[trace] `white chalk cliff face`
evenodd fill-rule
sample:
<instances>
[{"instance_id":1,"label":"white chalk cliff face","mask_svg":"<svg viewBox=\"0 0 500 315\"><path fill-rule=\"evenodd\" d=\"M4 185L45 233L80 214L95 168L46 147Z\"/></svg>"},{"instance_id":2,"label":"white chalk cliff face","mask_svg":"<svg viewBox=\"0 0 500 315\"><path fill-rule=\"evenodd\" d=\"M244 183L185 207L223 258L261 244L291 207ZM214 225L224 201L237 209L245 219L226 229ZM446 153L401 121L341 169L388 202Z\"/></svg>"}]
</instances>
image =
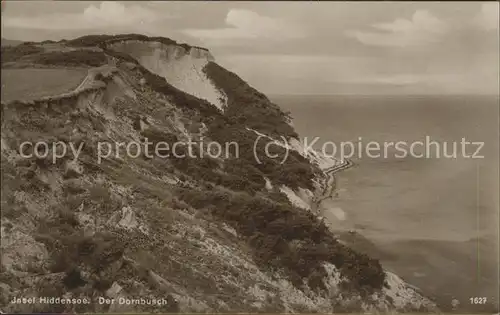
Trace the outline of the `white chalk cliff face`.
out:
<instances>
[{"instance_id":1,"label":"white chalk cliff face","mask_svg":"<svg viewBox=\"0 0 500 315\"><path fill-rule=\"evenodd\" d=\"M226 106L227 98L211 81L204 73L203 69L207 63L214 60L209 51L201 48L193 47L188 50L182 46L178 45L168 45L163 43L150 41L127 40L126 41L114 43L109 46L114 50L126 53L132 56L143 66L150 71L165 78L171 85L187 93L206 100L217 107L222 110Z\"/></svg>"}]
</instances>

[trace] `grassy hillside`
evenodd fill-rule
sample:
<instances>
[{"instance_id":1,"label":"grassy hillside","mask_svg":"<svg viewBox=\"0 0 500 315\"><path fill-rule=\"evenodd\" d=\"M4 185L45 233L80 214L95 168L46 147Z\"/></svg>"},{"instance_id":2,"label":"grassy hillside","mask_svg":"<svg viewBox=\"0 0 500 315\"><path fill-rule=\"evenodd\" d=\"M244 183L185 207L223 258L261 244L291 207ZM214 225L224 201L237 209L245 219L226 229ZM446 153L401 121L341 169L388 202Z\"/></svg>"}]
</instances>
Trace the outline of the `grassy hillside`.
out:
<instances>
[{"instance_id":1,"label":"grassy hillside","mask_svg":"<svg viewBox=\"0 0 500 315\"><path fill-rule=\"evenodd\" d=\"M15 46L3 46L2 44L1 51L1 60L2 64L9 62L13 62L17 61L23 57L43 52L43 48L34 45L32 44L25 43Z\"/></svg>"},{"instance_id":2,"label":"grassy hillside","mask_svg":"<svg viewBox=\"0 0 500 315\"><path fill-rule=\"evenodd\" d=\"M83 69L41 69L25 68L23 69L3 69L1 74L3 84L1 92L1 101L6 102L16 100L33 100L48 96L56 95L72 91L80 84L87 74L87 70Z\"/></svg>"}]
</instances>

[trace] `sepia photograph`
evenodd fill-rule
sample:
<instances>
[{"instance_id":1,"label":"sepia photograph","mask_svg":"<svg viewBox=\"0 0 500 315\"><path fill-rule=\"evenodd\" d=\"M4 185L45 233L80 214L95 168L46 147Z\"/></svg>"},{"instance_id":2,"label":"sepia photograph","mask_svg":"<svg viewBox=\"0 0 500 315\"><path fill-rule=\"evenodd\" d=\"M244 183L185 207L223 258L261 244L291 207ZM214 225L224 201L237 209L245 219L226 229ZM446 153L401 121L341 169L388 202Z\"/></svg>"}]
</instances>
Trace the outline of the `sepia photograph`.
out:
<instances>
[{"instance_id":1,"label":"sepia photograph","mask_svg":"<svg viewBox=\"0 0 500 315\"><path fill-rule=\"evenodd\" d=\"M365 1L50 1L1 0L1 165L0 314L210 313L283 314L499 314L500 98L499 2Z\"/></svg>"}]
</instances>

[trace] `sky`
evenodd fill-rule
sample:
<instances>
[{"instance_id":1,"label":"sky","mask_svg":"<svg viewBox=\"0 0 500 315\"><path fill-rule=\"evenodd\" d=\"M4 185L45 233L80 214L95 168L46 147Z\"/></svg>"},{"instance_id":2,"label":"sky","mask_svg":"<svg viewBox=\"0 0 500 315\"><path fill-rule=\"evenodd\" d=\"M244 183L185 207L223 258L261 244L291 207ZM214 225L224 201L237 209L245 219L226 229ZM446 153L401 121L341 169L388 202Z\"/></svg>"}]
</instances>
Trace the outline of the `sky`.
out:
<instances>
[{"instance_id":1,"label":"sky","mask_svg":"<svg viewBox=\"0 0 500 315\"><path fill-rule=\"evenodd\" d=\"M4 0L2 11L2 38L34 41L68 39L88 34L142 33L146 35L163 36L209 49L218 63L237 74L256 88L267 94L499 94L499 2L265 2L168 2L130 1L124 2L34 1Z\"/></svg>"}]
</instances>

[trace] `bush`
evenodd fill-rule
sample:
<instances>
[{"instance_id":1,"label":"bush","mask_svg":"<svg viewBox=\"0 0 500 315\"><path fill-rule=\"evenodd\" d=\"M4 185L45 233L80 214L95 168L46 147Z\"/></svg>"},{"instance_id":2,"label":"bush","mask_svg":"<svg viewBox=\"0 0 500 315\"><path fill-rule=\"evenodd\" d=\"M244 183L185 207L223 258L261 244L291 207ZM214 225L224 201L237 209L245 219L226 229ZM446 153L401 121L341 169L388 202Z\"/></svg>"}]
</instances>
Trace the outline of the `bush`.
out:
<instances>
[{"instance_id":1,"label":"bush","mask_svg":"<svg viewBox=\"0 0 500 315\"><path fill-rule=\"evenodd\" d=\"M83 280L79 269L78 268L74 268L67 272L63 280L63 284L69 289L73 289L79 287L80 287L86 284L86 281Z\"/></svg>"},{"instance_id":2,"label":"bush","mask_svg":"<svg viewBox=\"0 0 500 315\"><path fill-rule=\"evenodd\" d=\"M72 210L73 209L69 209L64 206L60 208L59 207L58 212L59 222L63 224L67 224L73 227L78 227L80 224L75 214Z\"/></svg>"},{"instance_id":3,"label":"bush","mask_svg":"<svg viewBox=\"0 0 500 315\"><path fill-rule=\"evenodd\" d=\"M263 177L264 174L256 167L250 164L245 160L237 158L232 159L227 159L224 164L224 171L230 174L238 174L246 179L250 182L255 184L260 187L265 187L265 181Z\"/></svg>"},{"instance_id":4,"label":"bush","mask_svg":"<svg viewBox=\"0 0 500 315\"><path fill-rule=\"evenodd\" d=\"M115 199L109 191L106 186L97 184L89 189L89 194L88 201L92 203L100 209L104 213L110 213L116 210L121 206L121 202Z\"/></svg>"}]
</instances>

